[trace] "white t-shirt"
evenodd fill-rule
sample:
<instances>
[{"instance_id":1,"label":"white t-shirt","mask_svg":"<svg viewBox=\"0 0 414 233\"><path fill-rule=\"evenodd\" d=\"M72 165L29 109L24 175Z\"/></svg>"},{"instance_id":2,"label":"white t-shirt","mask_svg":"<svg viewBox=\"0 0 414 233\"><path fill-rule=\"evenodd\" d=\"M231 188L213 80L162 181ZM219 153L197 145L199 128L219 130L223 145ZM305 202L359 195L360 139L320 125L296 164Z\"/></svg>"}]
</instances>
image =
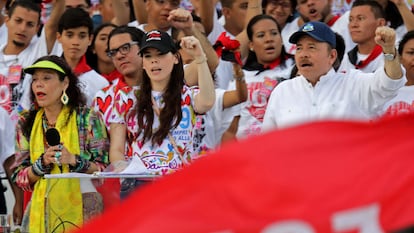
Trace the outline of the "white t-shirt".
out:
<instances>
[{"instance_id":1,"label":"white t-shirt","mask_svg":"<svg viewBox=\"0 0 414 233\"><path fill-rule=\"evenodd\" d=\"M347 11L339 18L331 28L334 32L336 32L342 36L344 40L345 44L345 54L357 45L352 41L348 28L350 11Z\"/></svg>"},{"instance_id":2,"label":"white t-shirt","mask_svg":"<svg viewBox=\"0 0 414 233\"><path fill-rule=\"evenodd\" d=\"M359 70L366 73L371 73L376 71L376 69L384 66L384 58L382 53L379 55L373 60L364 67L359 69L357 70ZM338 68L338 72L340 72L345 73L352 69L355 69L355 65L354 65L350 62L347 52L344 56L339 69ZM364 60L369 56L367 55L365 56L358 53L357 65L359 61Z\"/></svg>"},{"instance_id":3,"label":"white t-shirt","mask_svg":"<svg viewBox=\"0 0 414 233\"><path fill-rule=\"evenodd\" d=\"M285 50L288 54L295 54L296 49L296 45L289 42L289 39L292 34L298 31L300 27L299 28L298 23L299 17L296 17L295 19L290 22L288 22L282 30L281 34L283 43Z\"/></svg>"},{"instance_id":4,"label":"white t-shirt","mask_svg":"<svg viewBox=\"0 0 414 233\"><path fill-rule=\"evenodd\" d=\"M397 96L385 104L384 109L385 114L388 115L397 115L410 112L414 112L414 85L410 86L404 86L398 90L398 92Z\"/></svg>"},{"instance_id":5,"label":"white t-shirt","mask_svg":"<svg viewBox=\"0 0 414 233\"><path fill-rule=\"evenodd\" d=\"M213 26L212 30L207 37L207 38L213 46L222 32L226 31L223 25L225 24L221 24L218 18L218 15L216 11L214 11L214 15ZM227 32L227 33L233 37L235 37L234 36Z\"/></svg>"},{"instance_id":6,"label":"white t-shirt","mask_svg":"<svg viewBox=\"0 0 414 233\"><path fill-rule=\"evenodd\" d=\"M350 11L347 11L339 18L331 28L333 31L338 33L344 38L345 44L345 52L349 51L357 45L352 41L351 35L350 35L348 26L349 20ZM398 47L398 44L403 37L407 32L407 30L404 23L397 28L395 29L396 35L396 47Z\"/></svg>"},{"instance_id":7,"label":"white t-shirt","mask_svg":"<svg viewBox=\"0 0 414 233\"><path fill-rule=\"evenodd\" d=\"M8 34L7 36L8 31L7 33L7 28L5 23L3 23L0 27L0 45L3 45L7 43Z\"/></svg>"},{"instance_id":8,"label":"white t-shirt","mask_svg":"<svg viewBox=\"0 0 414 233\"><path fill-rule=\"evenodd\" d=\"M82 91L85 95L87 102L87 106L91 106L93 100L97 92L109 85L109 83L104 77L99 74L94 70L89 71L82 74L78 77L79 82L78 84Z\"/></svg>"},{"instance_id":9,"label":"white t-shirt","mask_svg":"<svg viewBox=\"0 0 414 233\"><path fill-rule=\"evenodd\" d=\"M131 159L134 155L139 157L145 165L149 173L160 175L171 173L179 169L183 166L183 162L174 147L170 139L166 137L161 144L152 145L151 141L147 141L141 144L142 134L138 136L138 130L136 106L137 102L135 91L130 91L124 92L122 88L116 94L114 107L112 111L112 115L109 120L110 123L114 123L125 124L128 132L127 149L126 159ZM174 139L176 144L186 163L190 162L198 155L194 153L193 142L193 135L195 123L194 101L194 97L198 92L198 87L192 87L184 86L181 98L182 119L177 127L170 130L170 134ZM157 104L161 109L164 105L164 101L160 92L152 91L152 96ZM159 127L159 118L154 112L154 121L152 126L154 131Z\"/></svg>"},{"instance_id":10,"label":"white t-shirt","mask_svg":"<svg viewBox=\"0 0 414 233\"><path fill-rule=\"evenodd\" d=\"M215 73L216 77L215 84L216 88L224 89L224 90L228 89L229 83L233 78L233 65L231 62L225 61L220 58L218 66L216 68ZM217 18L217 13L215 12L214 18L215 16L214 25L212 31L207 37L211 44L214 45L220 35L224 32L232 39L234 39L236 35L233 35L226 31L224 27L219 22Z\"/></svg>"},{"instance_id":11,"label":"white t-shirt","mask_svg":"<svg viewBox=\"0 0 414 233\"><path fill-rule=\"evenodd\" d=\"M259 134L261 130L264 115L269 102L268 101L272 91L283 80L289 79L293 63L292 58L285 61L285 67L278 66L271 70L264 71L258 74L258 70L250 71L243 70L246 82L248 94L246 101L240 104L240 117L237 134L237 138L243 138ZM232 81L231 86L233 90L235 85L235 81Z\"/></svg>"},{"instance_id":12,"label":"white t-shirt","mask_svg":"<svg viewBox=\"0 0 414 233\"><path fill-rule=\"evenodd\" d=\"M381 114L385 103L397 95L398 89L402 87L407 81L405 77L395 80L388 78L383 69L379 69L374 73L364 73L360 71L354 70L346 74L336 73L332 68L328 73L320 78L320 81L313 86L302 76L283 82L275 88L271 95L263 124L263 130L270 130L276 128L282 128L307 122L328 119L367 120Z\"/></svg>"},{"instance_id":13,"label":"white t-shirt","mask_svg":"<svg viewBox=\"0 0 414 233\"><path fill-rule=\"evenodd\" d=\"M201 145L205 146L208 149L216 149L220 145L223 134L228 128L234 116L239 115L238 111L234 112L234 108L227 108L223 109L223 98L226 91L222 89L216 88L215 93L216 91L216 100L212 108L204 115L205 127L205 135L202 139Z\"/></svg>"},{"instance_id":14,"label":"white t-shirt","mask_svg":"<svg viewBox=\"0 0 414 233\"><path fill-rule=\"evenodd\" d=\"M7 111L0 107L0 139L0 172L4 171L3 167L3 163L4 163L6 159L15 153L15 131L14 124L13 124Z\"/></svg>"}]
</instances>

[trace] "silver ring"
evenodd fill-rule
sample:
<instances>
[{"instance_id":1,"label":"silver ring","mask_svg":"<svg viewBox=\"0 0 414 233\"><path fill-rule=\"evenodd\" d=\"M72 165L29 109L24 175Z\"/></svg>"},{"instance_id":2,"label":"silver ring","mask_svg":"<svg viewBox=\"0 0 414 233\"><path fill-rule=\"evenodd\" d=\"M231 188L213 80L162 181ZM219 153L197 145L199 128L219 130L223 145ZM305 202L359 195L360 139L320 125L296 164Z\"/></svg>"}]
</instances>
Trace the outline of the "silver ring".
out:
<instances>
[{"instance_id":1,"label":"silver ring","mask_svg":"<svg viewBox=\"0 0 414 233\"><path fill-rule=\"evenodd\" d=\"M61 155L61 153L62 152L59 151L55 152L55 157L56 159L60 159Z\"/></svg>"},{"instance_id":2,"label":"silver ring","mask_svg":"<svg viewBox=\"0 0 414 233\"><path fill-rule=\"evenodd\" d=\"M63 145L61 144L59 144L58 147L59 150L62 150L63 149Z\"/></svg>"}]
</instances>

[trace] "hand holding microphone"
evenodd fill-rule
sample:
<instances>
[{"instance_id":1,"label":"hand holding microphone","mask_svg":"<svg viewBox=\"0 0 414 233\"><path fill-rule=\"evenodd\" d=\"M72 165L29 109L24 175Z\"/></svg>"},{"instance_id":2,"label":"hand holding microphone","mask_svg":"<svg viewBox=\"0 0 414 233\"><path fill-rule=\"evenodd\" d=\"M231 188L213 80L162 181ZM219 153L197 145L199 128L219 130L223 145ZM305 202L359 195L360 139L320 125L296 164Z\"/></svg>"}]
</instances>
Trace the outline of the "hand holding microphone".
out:
<instances>
[{"instance_id":1,"label":"hand holding microphone","mask_svg":"<svg viewBox=\"0 0 414 233\"><path fill-rule=\"evenodd\" d=\"M55 152L54 156L52 155L51 157L54 157L54 163L56 163L60 168L61 166L60 160L62 148L63 147L60 143L60 135L57 129L55 128L49 128L46 132L46 136L45 134L46 140L49 146L48 151L52 150L53 153L53 151Z\"/></svg>"},{"instance_id":2,"label":"hand holding microphone","mask_svg":"<svg viewBox=\"0 0 414 233\"><path fill-rule=\"evenodd\" d=\"M58 165L61 171L62 171L62 164L76 164L76 160L75 156L70 153L60 142L60 135L57 129L55 128L49 128L46 132L45 134L46 140L49 146L50 146L46 152L50 156L46 156L49 163L54 163Z\"/></svg>"}]
</instances>

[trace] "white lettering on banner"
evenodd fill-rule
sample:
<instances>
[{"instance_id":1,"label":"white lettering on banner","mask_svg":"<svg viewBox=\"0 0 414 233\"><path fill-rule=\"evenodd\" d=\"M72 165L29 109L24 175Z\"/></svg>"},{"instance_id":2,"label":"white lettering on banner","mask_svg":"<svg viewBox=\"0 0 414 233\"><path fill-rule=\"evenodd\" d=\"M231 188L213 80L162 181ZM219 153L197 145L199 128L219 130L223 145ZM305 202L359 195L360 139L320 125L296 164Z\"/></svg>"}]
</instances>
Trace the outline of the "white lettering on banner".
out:
<instances>
[{"instance_id":1,"label":"white lettering on banner","mask_svg":"<svg viewBox=\"0 0 414 233\"><path fill-rule=\"evenodd\" d=\"M382 233L386 232L381 228L379 221L380 212L380 208L379 204L375 203L370 205L365 206L333 213L331 221L332 223L332 232L339 233L343 232L356 231L360 233ZM287 220L285 221L279 221L266 226L261 232L264 233L312 233L317 232L311 225L304 221L298 220ZM227 230L217 232L226 232L230 233L233 231Z\"/></svg>"},{"instance_id":2,"label":"white lettering on banner","mask_svg":"<svg viewBox=\"0 0 414 233\"><path fill-rule=\"evenodd\" d=\"M346 231L347 232L351 230L358 230L359 233L383 233L384 231L382 230L379 222L380 208L378 204L374 204L363 207L357 208L343 211L333 214L332 221L334 232L342 232Z\"/></svg>"},{"instance_id":3,"label":"white lettering on banner","mask_svg":"<svg viewBox=\"0 0 414 233\"><path fill-rule=\"evenodd\" d=\"M272 224L271 225L266 227L262 232L263 233L315 233L314 229L310 225L305 222L297 220L292 220L288 221L284 221Z\"/></svg>"}]
</instances>

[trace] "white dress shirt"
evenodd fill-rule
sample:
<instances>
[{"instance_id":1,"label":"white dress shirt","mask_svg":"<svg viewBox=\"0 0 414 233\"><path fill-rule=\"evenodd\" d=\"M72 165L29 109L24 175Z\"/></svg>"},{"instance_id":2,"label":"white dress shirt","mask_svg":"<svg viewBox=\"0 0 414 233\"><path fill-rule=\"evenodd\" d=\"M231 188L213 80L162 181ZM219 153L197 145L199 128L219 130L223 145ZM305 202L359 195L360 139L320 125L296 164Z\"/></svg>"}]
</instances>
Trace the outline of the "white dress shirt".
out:
<instances>
[{"instance_id":1,"label":"white dress shirt","mask_svg":"<svg viewBox=\"0 0 414 233\"><path fill-rule=\"evenodd\" d=\"M379 69L374 73L362 73L361 71L353 70L346 74L336 73L332 68L327 74L321 77L314 87L309 83L305 77L301 76L283 82L275 88L270 97L263 124L262 129L267 130L295 125L307 122L327 119L367 120L375 116L381 114L384 104L391 99L396 96L398 89L405 85L406 77L396 80L390 79L386 74L384 69Z\"/></svg>"}]
</instances>

